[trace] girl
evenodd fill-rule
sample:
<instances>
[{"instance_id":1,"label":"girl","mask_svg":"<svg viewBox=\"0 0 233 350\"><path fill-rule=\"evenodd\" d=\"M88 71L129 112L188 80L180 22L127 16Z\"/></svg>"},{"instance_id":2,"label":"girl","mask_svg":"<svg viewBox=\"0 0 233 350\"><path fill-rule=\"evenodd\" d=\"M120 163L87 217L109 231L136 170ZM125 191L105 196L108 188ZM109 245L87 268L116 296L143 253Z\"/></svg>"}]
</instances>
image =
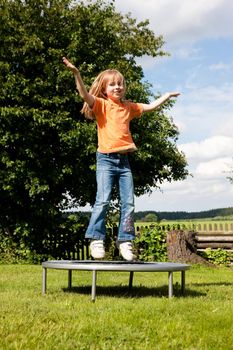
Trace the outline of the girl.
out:
<instances>
[{"instance_id":1,"label":"girl","mask_svg":"<svg viewBox=\"0 0 233 350\"><path fill-rule=\"evenodd\" d=\"M91 87L89 93L86 89L78 70L67 58L63 57L64 64L73 72L77 89L84 101L84 105L82 111L87 118L96 120L98 132L97 167L96 171L97 187L96 199L91 218L86 233L85 237L91 239L90 250L92 258L101 259L105 256L104 242L106 233L105 224L105 218L108 207L110 201L111 193L114 183L117 182L119 188L121 208L121 213L118 234L118 245L120 252L124 259L130 261L134 259L132 241L135 237L133 214L134 212L134 193L133 180L127 154L137 149L132 139L129 127L130 121L134 118L140 117L142 113L149 112L154 110L170 98L179 96L179 92L173 92L167 93L153 102L148 104L130 102L124 99L126 89L125 80L121 73L114 69L105 70L98 75Z\"/></svg>"}]
</instances>

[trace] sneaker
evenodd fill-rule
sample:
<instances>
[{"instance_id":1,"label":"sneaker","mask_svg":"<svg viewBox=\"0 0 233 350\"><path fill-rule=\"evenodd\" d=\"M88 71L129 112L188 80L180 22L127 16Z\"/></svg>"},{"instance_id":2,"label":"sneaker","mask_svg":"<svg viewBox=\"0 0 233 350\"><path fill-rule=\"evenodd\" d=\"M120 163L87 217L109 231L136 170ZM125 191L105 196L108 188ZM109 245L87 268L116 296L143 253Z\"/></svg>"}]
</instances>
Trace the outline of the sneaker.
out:
<instances>
[{"instance_id":1,"label":"sneaker","mask_svg":"<svg viewBox=\"0 0 233 350\"><path fill-rule=\"evenodd\" d=\"M119 249L122 256L125 260L130 261L134 260L135 257L133 253L133 247L132 242L128 241L120 243L119 244Z\"/></svg>"},{"instance_id":2,"label":"sneaker","mask_svg":"<svg viewBox=\"0 0 233 350\"><path fill-rule=\"evenodd\" d=\"M105 251L104 244L103 240L92 240L90 244L90 250L91 256L95 259L100 259L104 258L105 254Z\"/></svg>"}]
</instances>

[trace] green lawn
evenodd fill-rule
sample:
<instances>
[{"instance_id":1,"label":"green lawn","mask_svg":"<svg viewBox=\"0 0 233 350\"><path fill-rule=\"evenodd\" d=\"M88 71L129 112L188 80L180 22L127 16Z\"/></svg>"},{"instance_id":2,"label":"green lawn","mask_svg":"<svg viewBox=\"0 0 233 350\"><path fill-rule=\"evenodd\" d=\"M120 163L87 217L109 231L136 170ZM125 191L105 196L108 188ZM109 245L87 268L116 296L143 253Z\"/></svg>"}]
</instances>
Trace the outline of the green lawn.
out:
<instances>
[{"instance_id":1,"label":"green lawn","mask_svg":"<svg viewBox=\"0 0 233 350\"><path fill-rule=\"evenodd\" d=\"M167 273L135 273L133 290L130 295L127 288L128 280L128 273L99 272L97 284L97 299L95 303L90 302L91 272L79 271L73 271L73 288L71 292L67 291L67 271L48 270L48 287L46 296L41 294L41 280L42 270L41 266L19 265L0 265L0 350L20 349L25 350L29 349L58 350L110 349L125 350L138 349L142 350L153 349L181 349L200 350L204 349L219 350L233 349L233 269L221 268L194 267L186 273L186 297L179 296L180 273L174 273L174 291L177 296L171 299L167 299Z\"/></svg>"}]
</instances>

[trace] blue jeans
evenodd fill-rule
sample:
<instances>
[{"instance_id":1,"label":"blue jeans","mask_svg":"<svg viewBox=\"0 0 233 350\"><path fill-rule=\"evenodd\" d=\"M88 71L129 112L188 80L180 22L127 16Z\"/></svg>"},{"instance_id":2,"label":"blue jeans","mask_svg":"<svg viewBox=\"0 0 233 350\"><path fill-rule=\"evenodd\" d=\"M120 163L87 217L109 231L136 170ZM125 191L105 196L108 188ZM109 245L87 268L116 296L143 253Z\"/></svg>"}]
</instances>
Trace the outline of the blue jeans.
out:
<instances>
[{"instance_id":1,"label":"blue jeans","mask_svg":"<svg viewBox=\"0 0 233 350\"><path fill-rule=\"evenodd\" d=\"M121 212L118 233L118 241L130 241L135 238L134 219L134 191L133 180L127 154L113 153L104 154L97 152L97 167L96 171L97 189L96 199L89 224L86 233L85 238L97 240L104 240L106 235L105 219L111 196L112 189L115 183L119 186L120 201L121 207Z\"/></svg>"}]
</instances>

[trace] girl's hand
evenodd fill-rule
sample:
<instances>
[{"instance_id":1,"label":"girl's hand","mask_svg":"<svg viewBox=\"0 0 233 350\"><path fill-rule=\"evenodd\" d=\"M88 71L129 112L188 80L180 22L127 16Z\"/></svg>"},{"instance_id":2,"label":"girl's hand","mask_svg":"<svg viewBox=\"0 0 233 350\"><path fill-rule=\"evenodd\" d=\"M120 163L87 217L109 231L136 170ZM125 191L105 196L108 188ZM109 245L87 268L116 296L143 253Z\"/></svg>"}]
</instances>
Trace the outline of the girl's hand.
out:
<instances>
[{"instance_id":1,"label":"girl's hand","mask_svg":"<svg viewBox=\"0 0 233 350\"><path fill-rule=\"evenodd\" d=\"M65 57L62 58L64 64L65 64L67 68L71 70L72 72L77 71L77 68Z\"/></svg>"},{"instance_id":2,"label":"girl's hand","mask_svg":"<svg viewBox=\"0 0 233 350\"><path fill-rule=\"evenodd\" d=\"M75 80L77 91L78 89L79 94L88 105L91 109L93 107L95 99L93 95L92 95L87 91L80 74L77 68L65 57L62 58L62 59L67 68L73 72Z\"/></svg>"},{"instance_id":3,"label":"girl's hand","mask_svg":"<svg viewBox=\"0 0 233 350\"><path fill-rule=\"evenodd\" d=\"M176 97L180 95L180 92L170 92L169 95L171 97Z\"/></svg>"},{"instance_id":4,"label":"girl's hand","mask_svg":"<svg viewBox=\"0 0 233 350\"><path fill-rule=\"evenodd\" d=\"M168 92L166 93L154 101L148 104L142 104L143 110L143 112L150 112L154 110L160 106L165 102L170 99L170 98L179 96L181 94L178 92Z\"/></svg>"}]
</instances>

